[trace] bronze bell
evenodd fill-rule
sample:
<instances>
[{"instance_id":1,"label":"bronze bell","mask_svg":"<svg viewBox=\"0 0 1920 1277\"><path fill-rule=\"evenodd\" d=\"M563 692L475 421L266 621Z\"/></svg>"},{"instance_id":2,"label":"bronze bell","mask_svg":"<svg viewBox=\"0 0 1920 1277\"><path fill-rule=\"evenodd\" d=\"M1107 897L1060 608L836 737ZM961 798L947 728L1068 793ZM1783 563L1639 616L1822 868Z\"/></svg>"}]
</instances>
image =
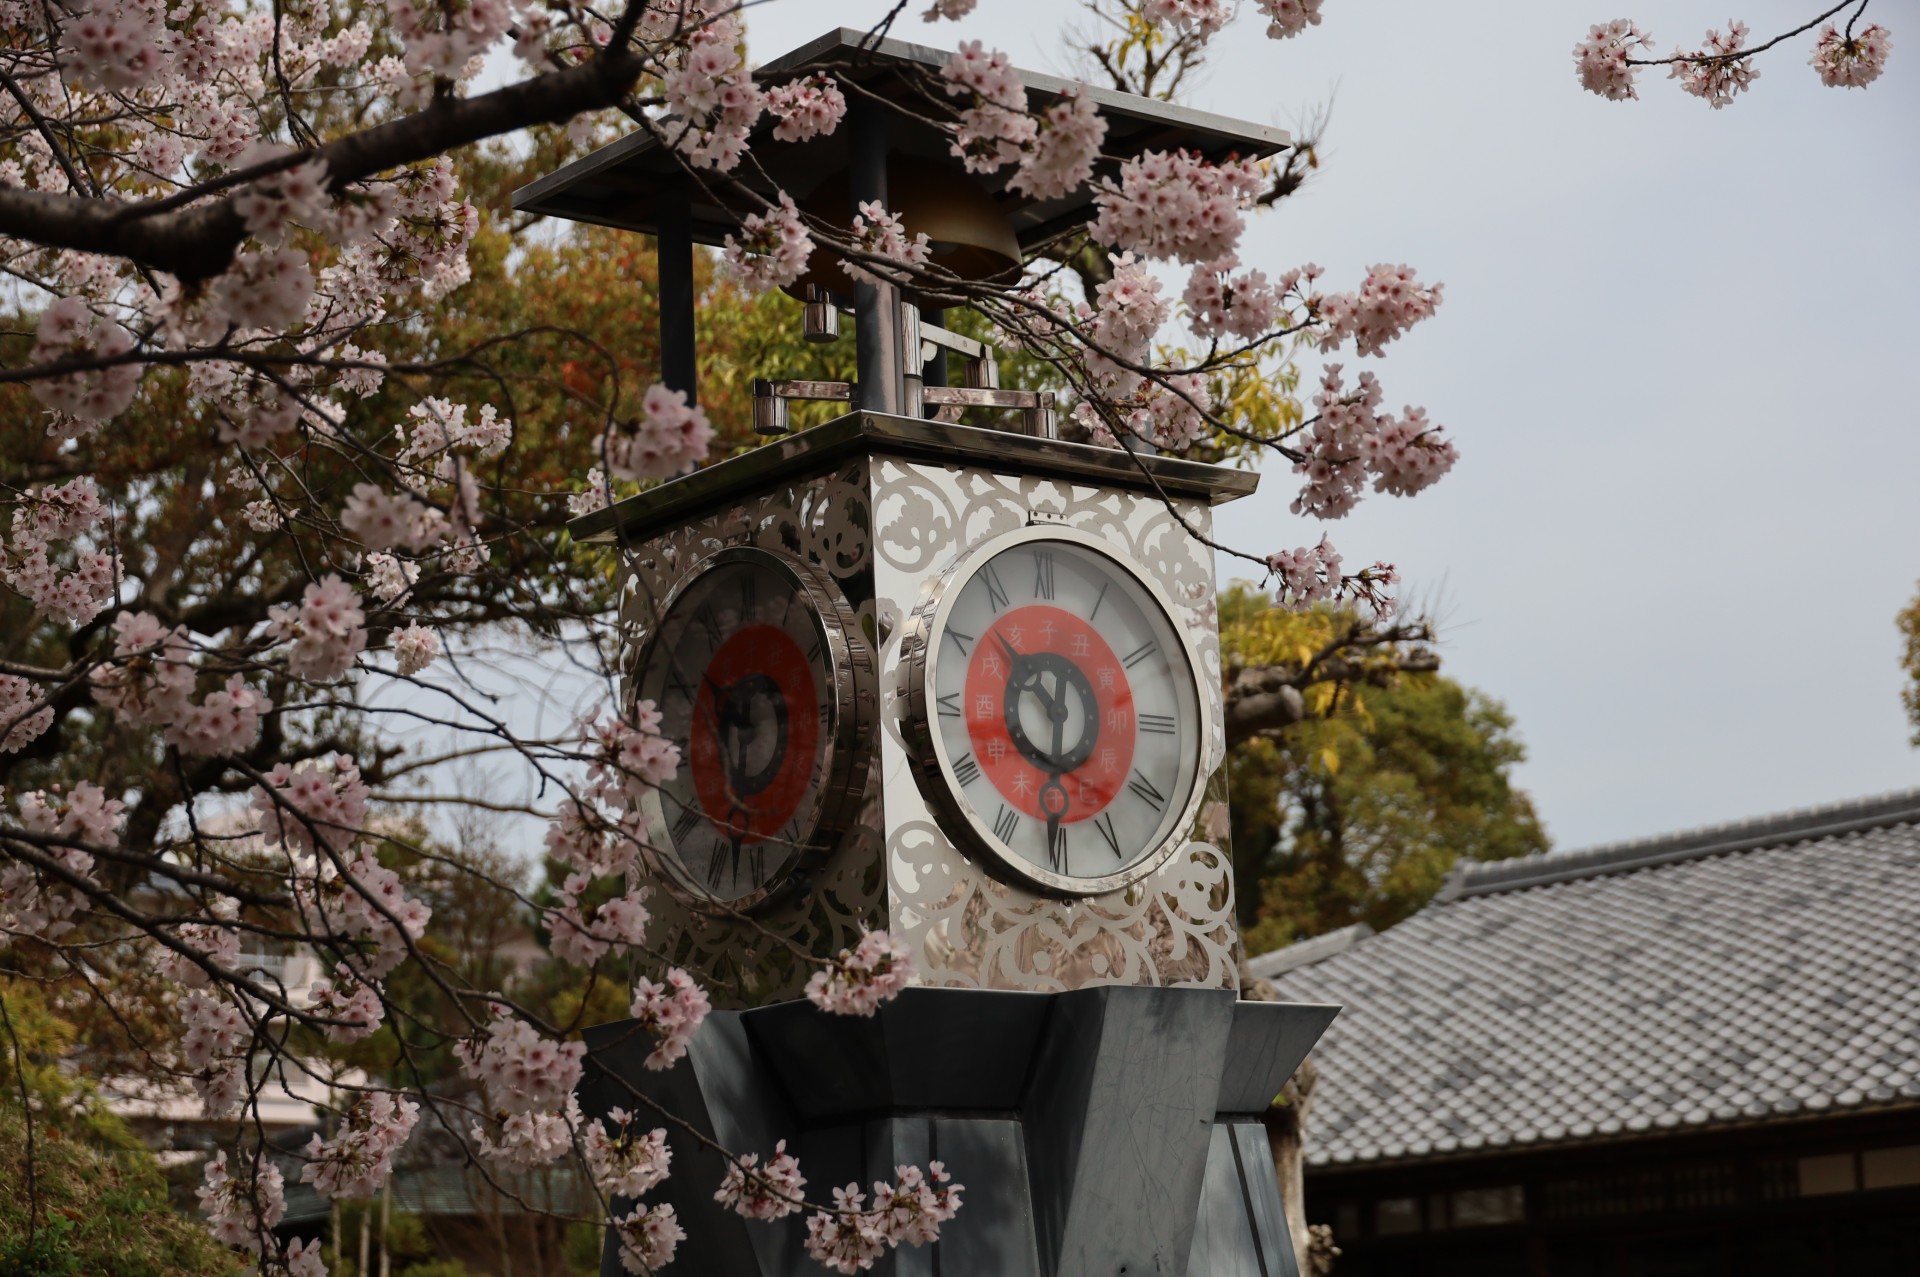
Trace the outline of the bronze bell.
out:
<instances>
[{"instance_id":1,"label":"bronze bell","mask_svg":"<svg viewBox=\"0 0 1920 1277\"><path fill-rule=\"evenodd\" d=\"M888 210L900 218L909 237L922 231L928 235L931 263L965 281L1012 284L1021 271L1020 247L1014 231L991 195L958 166L905 155L888 159ZM845 170L825 178L799 206L806 215L841 230L850 228L855 211ZM853 280L841 269L842 256L823 246L816 247L806 273L782 291L798 300L808 301L810 286L844 298L852 296Z\"/></svg>"}]
</instances>

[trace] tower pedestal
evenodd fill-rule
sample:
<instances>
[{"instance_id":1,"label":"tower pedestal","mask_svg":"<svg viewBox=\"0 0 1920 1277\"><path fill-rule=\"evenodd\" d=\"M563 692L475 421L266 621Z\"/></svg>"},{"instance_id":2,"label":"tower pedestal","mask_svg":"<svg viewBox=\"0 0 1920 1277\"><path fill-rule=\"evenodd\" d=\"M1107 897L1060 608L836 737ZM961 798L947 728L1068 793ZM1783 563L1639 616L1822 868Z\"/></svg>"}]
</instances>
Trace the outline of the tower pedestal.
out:
<instances>
[{"instance_id":1,"label":"tower pedestal","mask_svg":"<svg viewBox=\"0 0 1920 1277\"><path fill-rule=\"evenodd\" d=\"M590 1117L620 1105L651 1123L642 1095L729 1151L767 1155L782 1138L808 1175L807 1197L825 1200L836 1185L892 1180L895 1165L940 1160L964 1190L961 1209L932 1247L895 1249L874 1271L944 1277L1298 1277L1261 1114L1338 1011L1336 1007L1241 1001L1224 989L1106 986L1053 994L915 987L868 1019L827 1015L803 1000L710 1016L683 1061L663 1073L643 1068L651 1043L626 1022L587 1031L591 1053L581 1102ZM651 1198L672 1203L688 1234L673 1267L683 1277L810 1277L824 1271L805 1254L802 1216L770 1224L741 1219L712 1200L727 1162L687 1131L665 1122L673 1155L671 1177ZM611 1245L603 1258L603 1277L623 1273Z\"/></svg>"}]
</instances>

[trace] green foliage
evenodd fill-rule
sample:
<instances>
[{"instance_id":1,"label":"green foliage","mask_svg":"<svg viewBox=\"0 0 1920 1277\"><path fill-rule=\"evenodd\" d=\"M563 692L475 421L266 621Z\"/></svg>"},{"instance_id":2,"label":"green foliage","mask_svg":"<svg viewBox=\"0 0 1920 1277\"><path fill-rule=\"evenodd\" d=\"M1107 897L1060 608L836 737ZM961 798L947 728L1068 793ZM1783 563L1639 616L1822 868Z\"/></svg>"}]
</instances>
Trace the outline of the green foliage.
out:
<instances>
[{"instance_id":1,"label":"green foliage","mask_svg":"<svg viewBox=\"0 0 1920 1277\"><path fill-rule=\"evenodd\" d=\"M0 1277L93 1277L97 1274L133 1277L237 1277L243 1270L235 1254L217 1243L201 1223L175 1211L169 1204L163 1175L151 1155L135 1149L104 1149L73 1137L57 1124L46 1124L35 1114L32 1163L33 1193L28 1194L27 1125L16 1093L0 1100L0 1226Z\"/></svg>"},{"instance_id":2,"label":"green foliage","mask_svg":"<svg viewBox=\"0 0 1920 1277\"><path fill-rule=\"evenodd\" d=\"M1497 860L1544 850L1548 843L1528 796L1512 785L1511 768L1525 758L1511 716L1496 700L1435 673L1390 673L1393 652L1379 649L1358 660L1352 677L1306 688L1307 717L1274 739L1256 739L1236 751L1229 761L1236 883L1248 951L1260 952L1363 920L1379 930L1409 915L1430 899L1457 859ZM1235 590L1222 595L1223 648L1230 661L1303 666L1349 618L1332 609L1293 614L1262 606L1251 591Z\"/></svg>"}]
</instances>

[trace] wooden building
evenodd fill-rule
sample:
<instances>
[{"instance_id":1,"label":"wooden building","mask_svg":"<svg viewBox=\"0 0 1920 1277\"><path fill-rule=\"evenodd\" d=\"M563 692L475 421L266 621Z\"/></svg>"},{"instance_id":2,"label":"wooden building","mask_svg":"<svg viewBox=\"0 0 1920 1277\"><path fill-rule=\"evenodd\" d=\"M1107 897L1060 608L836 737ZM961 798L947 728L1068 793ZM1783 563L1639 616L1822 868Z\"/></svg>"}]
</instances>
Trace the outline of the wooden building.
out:
<instances>
[{"instance_id":1,"label":"wooden building","mask_svg":"<svg viewBox=\"0 0 1920 1277\"><path fill-rule=\"evenodd\" d=\"M1334 1228L1338 1277L1869 1277L1920 1274L1920 789L1911 792L1584 852L1461 867L1429 908L1378 936L1354 931L1251 963L1285 999L1346 1005L1314 1053L1321 1070L1308 1125L1307 1217Z\"/></svg>"}]
</instances>

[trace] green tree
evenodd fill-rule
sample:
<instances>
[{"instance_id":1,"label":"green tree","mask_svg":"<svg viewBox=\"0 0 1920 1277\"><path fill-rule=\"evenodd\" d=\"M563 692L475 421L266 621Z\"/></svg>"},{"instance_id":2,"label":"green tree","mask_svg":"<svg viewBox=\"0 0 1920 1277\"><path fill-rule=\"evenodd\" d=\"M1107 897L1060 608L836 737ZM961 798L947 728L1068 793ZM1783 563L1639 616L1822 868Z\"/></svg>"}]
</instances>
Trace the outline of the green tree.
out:
<instances>
[{"instance_id":1,"label":"green tree","mask_svg":"<svg viewBox=\"0 0 1920 1277\"><path fill-rule=\"evenodd\" d=\"M1249 952L1259 952L1360 921L1381 929L1407 916L1430 899L1458 858L1494 860L1545 850L1548 841L1527 795L1512 784L1511 769L1526 756L1509 713L1494 699L1438 674L1431 653L1410 635L1323 660L1320 656L1355 620L1336 609L1291 614L1271 609L1259 593L1238 585L1222 595L1222 641L1230 671L1299 674L1319 664L1325 679L1305 685L1294 719L1240 740L1229 759L1237 896Z\"/></svg>"}]
</instances>

